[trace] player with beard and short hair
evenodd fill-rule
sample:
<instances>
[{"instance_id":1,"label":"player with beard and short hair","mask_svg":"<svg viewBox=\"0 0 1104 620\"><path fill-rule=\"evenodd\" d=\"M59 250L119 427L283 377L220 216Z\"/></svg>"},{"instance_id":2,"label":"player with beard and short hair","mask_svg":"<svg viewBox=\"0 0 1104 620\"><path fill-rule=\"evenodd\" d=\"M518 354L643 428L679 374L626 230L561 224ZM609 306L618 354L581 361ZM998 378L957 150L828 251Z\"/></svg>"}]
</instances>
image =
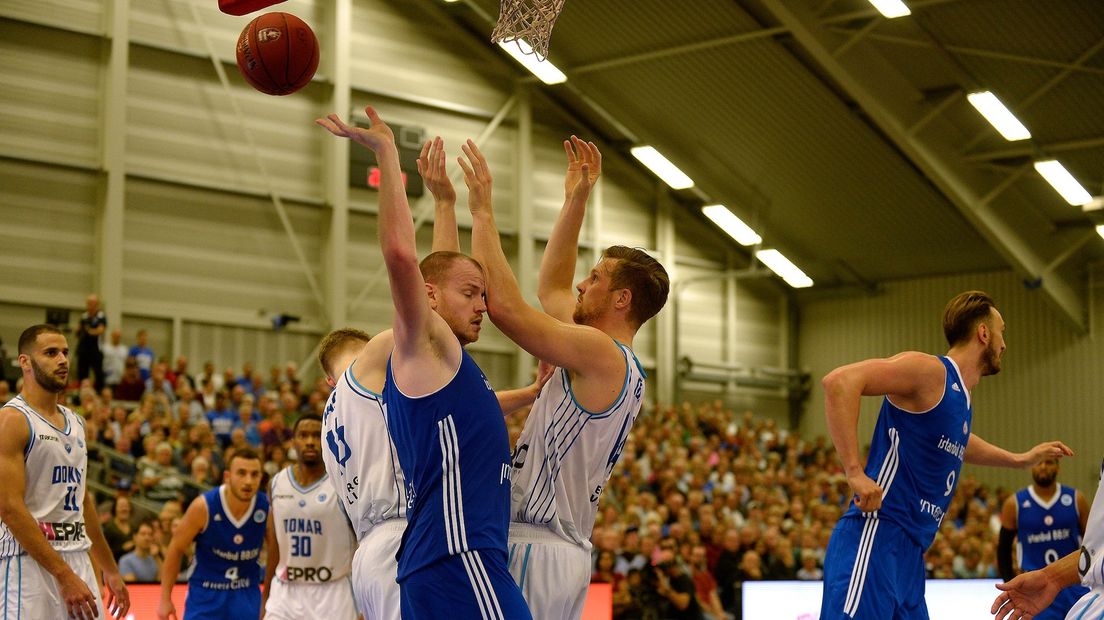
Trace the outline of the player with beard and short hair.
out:
<instances>
[{"instance_id":1,"label":"player with beard and short hair","mask_svg":"<svg viewBox=\"0 0 1104 620\"><path fill-rule=\"evenodd\" d=\"M124 618L129 608L129 595L102 531L92 495L86 491L87 449L84 419L59 403L59 396L66 389L69 366L69 349L65 336L52 325L34 325L23 332L18 341L18 359L24 380L20 394L0 407L0 533L0 570L5 575L2 604L5 618L92 618L104 615L99 591L89 553L98 565L109 593L108 609L114 617Z\"/></svg>"},{"instance_id":2,"label":"player with beard and short hair","mask_svg":"<svg viewBox=\"0 0 1104 620\"><path fill-rule=\"evenodd\" d=\"M821 619L856 618L926 618L924 553L933 540L951 500L963 462L979 465L1025 468L1043 459L1073 455L1071 450L1059 441L1044 442L1023 453L1012 453L987 442L971 433L972 413L971 393L982 377L999 373L1005 348L1005 322L989 294L971 290L955 296L945 307L943 319L944 334L951 348L944 357L908 351L887 359L870 359L835 369L823 379L827 425L855 498L833 531L825 560ZM857 430L862 395L884 397L864 469L859 455Z\"/></svg>"},{"instance_id":3,"label":"player with beard and short hair","mask_svg":"<svg viewBox=\"0 0 1104 620\"><path fill-rule=\"evenodd\" d=\"M269 505L269 498L258 490L261 483L261 459L251 448L242 448L234 451L224 471L223 484L197 497L187 509L173 536L164 560L161 575L161 599L158 611L159 620L178 617L171 595L185 550L195 541L194 569L188 581L188 589L183 619L190 620L259 617L261 604L259 555L264 542Z\"/></svg>"},{"instance_id":4,"label":"player with beard and short hair","mask_svg":"<svg viewBox=\"0 0 1104 620\"><path fill-rule=\"evenodd\" d=\"M1020 490L1006 499L1001 510L1001 528L997 552L998 566L1001 578L1007 582L1014 578L1012 558L1013 539L1017 539L1017 555L1021 571L1026 572L1041 569L1080 549L1089 514L1089 504L1081 491L1056 483L1060 467L1057 459L1043 459L1031 469L1033 484ZM1079 584L1063 589L1052 604L1040 613L1034 615L1034 620L1061 620L1079 598L1089 591Z\"/></svg>"},{"instance_id":5,"label":"player with beard and short hair","mask_svg":"<svg viewBox=\"0 0 1104 620\"><path fill-rule=\"evenodd\" d=\"M327 474L321 452L322 418L308 413L294 423L292 443L299 460L273 476L269 491L271 504L266 536L268 550L264 582L263 618L286 620L308 619L323 620L353 620L357 614L349 577L355 539L331 478Z\"/></svg>"}]
</instances>

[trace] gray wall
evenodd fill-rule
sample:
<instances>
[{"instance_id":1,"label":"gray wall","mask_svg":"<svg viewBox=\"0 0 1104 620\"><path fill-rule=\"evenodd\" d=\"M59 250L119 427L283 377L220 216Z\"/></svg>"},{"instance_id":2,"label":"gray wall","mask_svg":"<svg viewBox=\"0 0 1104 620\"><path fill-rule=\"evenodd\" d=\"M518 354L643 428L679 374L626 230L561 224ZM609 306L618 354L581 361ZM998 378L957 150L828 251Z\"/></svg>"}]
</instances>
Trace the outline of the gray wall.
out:
<instances>
[{"instance_id":1,"label":"gray wall","mask_svg":"<svg viewBox=\"0 0 1104 620\"><path fill-rule=\"evenodd\" d=\"M1100 414L1104 395L1104 342L1098 332L1104 315L1099 307L1103 297L1095 284L1090 289L1093 328L1089 334L1077 334L1039 293L1027 290L1016 276L1004 271L886 283L882 295L817 301L802 305L799 331L800 365L813 373L816 386L801 426L807 434L826 434L820 378L836 366L873 357L887 357L907 349L942 354L948 349L942 334L941 317L945 303L963 290L980 289L993 295L1006 322L1007 348L1000 374L984 378L974 392L974 432L990 442L1018 452L1044 440L1059 439L1069 444L1077 456L1063 462L1060 480L1078 486L1090 499L1094 495L1104 446L1104 420ZM1023 486L1031 481L1028 472L967 466L964 471L992 484ZM861 445L869 442L881 399L864 397L859 434Z\"/></svg>"},{"instance_id":2,"label":"gray wall","mask_svg":"<svg viewBox=\"0 0 1104 620\"><path fill-rule=\"evenodd\" d=\"M335 315L372 332L389 326L392 312L376 242L375 192L349 188L326 162L340 159L332 138L312 122L333 109L333 101L349 101L345 116L371 102L389 120L443 136L453 155L462 139L479 135L515 92L519 70L498 49L447 26L439 2L352 0L352 19L335 26L337 1L291 0L276 8L297 14L313 26L323 49L317 79L293 96L268 97L247 87L234 66L234 40L249 18L219 14L214 0L41 0L0 3L0 105L3 109L0 154L0 336L12 344L26 323L39 320L46 305L81 309L86 293L103 292L106 309L129 343L138 327L148 328L158 353L188 355L196 365L211 358L219 367L304 361ZM674 240L661 258L677 278L718 272L733 264L733 244L680 205L662 216L656 180L618 149L604 144L605 172L582 235L581 276L593 262L592 247L620 243L656 250L664 233ZM531 198L518 208L518 108L481 145L494 167L496 206L508 253L519 270L522 244L532 244L535 267L562 200L563 137L587 132L544 97L533 95ZM686 333L680 353L704 360L779 365L784 326L777 320L781 287L770 285L730 294L718 282L687 291L692 300L672 334ZM516 347L491 328L472 349L496 385L510 385L521 375ZM644 327L635 344L640 359L653 373L648 389L653 398L664 372L658 320ZM279 194L304 258L299 260L267 193ZM278 335L269 329L266 312L296 313L304 320ZM726 394L742 405L773 412L775 395ZM229 92L222 86L207 55L207 37L230 79ZM124 30L126 63L112 65L112 43ZM347 67L331 52L342 36L348 36ZM458 182L460 226L468 226L463 183ZM429 225L419 231L419 249L429 251ZM113 200L111 174L120 174L121 193ZM705 395L727 395L715 386L701 386ZM345 300L340 312L324 306L332 299ZM267 176L258 168L250 142L254 142ZM534 273L521 273L520 279L531 287ZM320 283L321 296L313 290L308 274ZM428 197L412 205L416 212L427 205Z\"/></svg>"}]
</instances>

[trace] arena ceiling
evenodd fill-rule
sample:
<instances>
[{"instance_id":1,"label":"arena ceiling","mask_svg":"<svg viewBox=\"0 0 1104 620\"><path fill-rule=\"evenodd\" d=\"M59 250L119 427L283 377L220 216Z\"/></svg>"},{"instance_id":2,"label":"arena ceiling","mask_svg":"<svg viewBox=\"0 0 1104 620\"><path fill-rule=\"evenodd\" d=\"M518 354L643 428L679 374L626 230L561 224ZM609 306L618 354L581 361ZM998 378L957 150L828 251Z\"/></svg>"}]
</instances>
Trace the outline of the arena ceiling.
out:
<instances>
[{"instance_id":1,"label":"arena ceiling","mask_svg":"<svg viewBox=\"0 0 1104 620\"><path fill-rule=\"evenodd\" d=\"M704 199L724 203L762 235L765 247L778 247L817 282L812 292L848 288L872 289L886 280L1010 267L1046 295L1073 323L1084 327L1088 267L1104 255L1104 241L1094 232L1104 215L1067 204L1033 169L1035 159L1055 157L1095 196L1101 195L1104 175L1104 16L1099 0L907 0L912 16L885 19L865 0L568 0L552 35L549 58L569 77L565 85L540 87L541 91L590 125L606 143L627 148L634 143L651 143L696 181L696 188L675 193L690 211ZM473 38L488 41L499 0L466 0L453 4L426 0L422 3ZM966 101L967 92L991 89L1033 133L1030 140L1007 142Z\"/></svg>"}]
</instances>

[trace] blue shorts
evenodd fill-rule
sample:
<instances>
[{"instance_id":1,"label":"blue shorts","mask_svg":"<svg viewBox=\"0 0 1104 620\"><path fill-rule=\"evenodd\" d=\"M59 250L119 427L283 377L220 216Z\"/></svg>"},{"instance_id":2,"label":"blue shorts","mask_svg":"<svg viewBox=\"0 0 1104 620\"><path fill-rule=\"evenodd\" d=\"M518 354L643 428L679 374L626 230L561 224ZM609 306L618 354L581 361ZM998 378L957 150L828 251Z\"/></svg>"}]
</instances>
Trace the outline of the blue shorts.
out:
<instances>
[{"instance_id":1,"label":"blue shorts","mask_svg":"<svg viewBox=\"0 0 1104 620\"><path fill-rule=\"evenodd\" d=\"M507 570L505 551L489 550L475 550L446 558L407 576L400 584L401 620L427 620L446 619L533 620L519 588Z\"/></svg>"},{"instance_id":2,"label":"blue shorts","mask_svg":"<svg viewBox=\"0 0 1104 620\"><path fill-rule=\"evenodd\" d=\"M847 518L839 520L831 536L824 563L824 586L820 619L825 620L929 620L925 599L925 571L923 550L894 523L878 518Z\"/></svg>"},{"instance_id":3,"label":"blue shorts","mask_svg":"<svg viewBox=\"0 0 1104 620\"><path fill-rule=\"evenodd\" d=\"M229 618L259 618L261 606L261 592L259 587L255 586L249 588L237 590L215 590L204 588L200 586L189 585L185 602L184 613L182 617L185 620L223 620Z\"/></svg>"},{"instance_id":4,"label":"blue shorts","mask_svg":"<svg viewBox=\"0 0 1104 620\"><path fill-rule=\"evenodd\" d=\"M1065 588L1058 593L1051 605L1037 615L1033 616L1033 620L1063 620L1069 611L1073 606L1083 595L1088 593L1089 589L1080 585L1076 585Z\"/></svg>"}]
</instances>

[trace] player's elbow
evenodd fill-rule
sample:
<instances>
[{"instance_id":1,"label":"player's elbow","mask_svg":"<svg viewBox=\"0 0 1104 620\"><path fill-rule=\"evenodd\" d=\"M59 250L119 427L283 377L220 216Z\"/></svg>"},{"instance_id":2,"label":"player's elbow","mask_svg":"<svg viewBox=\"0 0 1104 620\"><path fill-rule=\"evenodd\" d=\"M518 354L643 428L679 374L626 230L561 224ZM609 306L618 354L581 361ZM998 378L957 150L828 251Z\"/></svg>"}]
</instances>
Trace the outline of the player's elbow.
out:
<instances>
[{"instance_id":1,"label":"player's elbow","mask_svg":"<svg viewBox=\"0 0 1104 620\"><path fill-rule=\"evenodd\" d=\"M826 375L822 378L821 383L826 399L832 398L841 394L845 391L847 382L845 371L841 368L837 368Z\"/></svg>"},{"instance_id":2,"label":"player's elbow","mask_svg":"<svg viewBox=\"0 0 1104 620\"><path fill-rule=\"evenodd\" d=\"M389 270L393 272L397 270L408 271L412 269L416 270L418 266L418 261L416 253L413 248L407 247L403 244L397 243L382 243L382 251L384 260Z\"/></svg>"}]
</instances>

